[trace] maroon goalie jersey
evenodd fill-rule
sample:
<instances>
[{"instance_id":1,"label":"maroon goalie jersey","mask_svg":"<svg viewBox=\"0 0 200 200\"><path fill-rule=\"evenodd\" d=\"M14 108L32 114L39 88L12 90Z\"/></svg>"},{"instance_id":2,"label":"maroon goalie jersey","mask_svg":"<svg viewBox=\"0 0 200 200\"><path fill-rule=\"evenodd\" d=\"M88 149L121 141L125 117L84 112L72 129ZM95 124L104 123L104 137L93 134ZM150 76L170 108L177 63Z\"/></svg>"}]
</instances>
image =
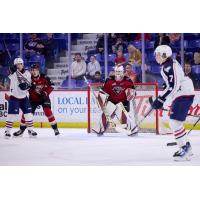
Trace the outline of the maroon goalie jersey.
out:
<instances>
[{"instance_id":1,"label":"maroon goalie jersey","mask_svg":"<svg viewBox=\"0 0 200 200\"><path fill-rule=\"evenodd\" d=\"M128 77L124 76L123 80L119 81L116 81L114 77L109 78L106 80L102 89L108 94L109 94L109 96L108 100L116 104L120 102L126 102L127 100L126 94L125 91L128 88L134 88L133 82Z\"/></svg>"},{"instance_id":2,"label":"maroon goalie jersey","mask_svg":"<svg viewBox=\"0 0 200 200\"><path fill-rule=\"evenodd\" d=\"M52 91L54 88L52 86L53 84L49 78L50 77L48 77L43 74L41 74L38 78L32 77L32 85L29 91L31 101L38 102L42 101L41 100L41 95L44 95L49 96L49 95Z\"/></svg>"}]
</instances>

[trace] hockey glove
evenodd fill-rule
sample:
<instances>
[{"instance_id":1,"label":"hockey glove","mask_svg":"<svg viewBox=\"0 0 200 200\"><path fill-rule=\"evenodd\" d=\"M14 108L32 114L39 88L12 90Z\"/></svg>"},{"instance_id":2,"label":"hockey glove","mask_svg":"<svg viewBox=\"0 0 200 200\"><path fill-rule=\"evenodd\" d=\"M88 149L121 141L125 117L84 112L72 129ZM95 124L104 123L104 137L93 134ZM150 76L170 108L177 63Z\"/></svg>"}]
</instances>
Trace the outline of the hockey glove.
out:
<instances>
[{"instance_id":1,"label":"hockey glove","mask_svg":"<svg viewBox=\"0 0 200 200\"><path fill-rule=\"evenodd\" d=\"M31 84L31 85L30 89L35 90L36 89L36 85L35 84Z\"/></svg>"},{"instance_id":2,"label":"hockey glove","mask_svg":"<svg viewBox=\"0 0 200 200\"><path fill-rule=\"evenodd\" d=\"M155 98L157 99L153 102L152 107L154 109L161 109L163 107L164 101L161 97L157 97L159 98Z\"/></svg>"},{"instance_id":3,"label":"hockey glove","mask_svg":"<svg viewBox=\"0 0 200 200\"><path fill-rule=\"evenodd\" d=\"M48 99L48 93L46 91L42 91L40 95L43 102L44 101Z\"/></svg>"},{"instance_id":4,"label":"hockey glove","mask_svg":"<svg viewBox=\"0 0 200 200\"><path fill-rule=\"evenodd\" d=\"M16 65L12 65L9 69L11 74L15 73L17 70L17 69Z\"/></svg>"},{"instance_id":5,"label":"hockey glove","mask_svg":"<svg viewBox=\"0 0 200 200\"><path fill-rule=\"evenodd\" d=\"M19 86L21 90L27 90L29 87L28 83L27 83L23 82L25 83L20 83Z\"/></svg>"}]
</instances>

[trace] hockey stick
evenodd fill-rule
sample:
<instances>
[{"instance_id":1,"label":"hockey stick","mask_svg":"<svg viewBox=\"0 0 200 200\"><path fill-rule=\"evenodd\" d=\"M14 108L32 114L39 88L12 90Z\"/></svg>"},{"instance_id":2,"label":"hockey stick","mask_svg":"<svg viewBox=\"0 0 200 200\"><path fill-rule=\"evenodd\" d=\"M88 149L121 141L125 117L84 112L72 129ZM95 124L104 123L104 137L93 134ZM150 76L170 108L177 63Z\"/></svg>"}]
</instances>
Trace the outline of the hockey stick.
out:
<instances>
[{"instance_id":1,"label":"hockey stick","mask_svg":"<svg viewBox=\"0 0 200 200\"><path fill-rule=\"evenodd\" d=\"M132 132L137 128L141 128L139 127L141 123L145 120L148 115L151 114L151 113L154 109L151 107L141 120L139 120L135 127L130 131ZM135 133L128 135L131 136Z\"/></svg>"},{"instance_id":2,"label":"hockey stick","mask_svg":"<svg viewBox=\"0 0 200 200\"><path fill-rule=\"evenodd\" d=\"M31 82L30 81L29 82L27 78L23 76L23 74L19 71L17 69L16 73L18 80L18 81L22 81L20 83L24 82L28 84L30 86L31 86Z\"/></svg>"},{"instance_id":3,"label":"hockey stick","mask_svg":"<svg viewBox=\"0 0 200 200\"><path fill-rule=\"evenodd\" d=\"M152 106L153 103L153 101L152 97L149 97L149 102ZM200 117L197 115L187 114L187 116L196 117ZM171 111L165 108L161 108L161 110L169 112Z\"/></svg>"}]
</instances>

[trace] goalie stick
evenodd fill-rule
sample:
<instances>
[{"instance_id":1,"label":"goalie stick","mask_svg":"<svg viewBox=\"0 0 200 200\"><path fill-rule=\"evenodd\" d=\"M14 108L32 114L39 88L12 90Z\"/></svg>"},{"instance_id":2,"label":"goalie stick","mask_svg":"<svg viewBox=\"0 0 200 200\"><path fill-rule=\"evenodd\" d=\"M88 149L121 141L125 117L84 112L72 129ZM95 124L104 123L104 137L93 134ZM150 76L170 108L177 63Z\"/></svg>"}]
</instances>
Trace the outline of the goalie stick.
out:
<instances>
[{"instance_id":1,"label":"goalie stick","mask_svg":"<svg viewBox=\"0 0 200 200\"><path fill-rule=\"evenodd\" d=\"M136 128L140 129L140 127L139 127L141 123L145 120L148 115L151 114L151 113L154 109L151 107L141 120L139 120L135 126L131 131L132 133ZM132 134L128 135L130 136L134 135Z\"/></svg>"}]
</instances>

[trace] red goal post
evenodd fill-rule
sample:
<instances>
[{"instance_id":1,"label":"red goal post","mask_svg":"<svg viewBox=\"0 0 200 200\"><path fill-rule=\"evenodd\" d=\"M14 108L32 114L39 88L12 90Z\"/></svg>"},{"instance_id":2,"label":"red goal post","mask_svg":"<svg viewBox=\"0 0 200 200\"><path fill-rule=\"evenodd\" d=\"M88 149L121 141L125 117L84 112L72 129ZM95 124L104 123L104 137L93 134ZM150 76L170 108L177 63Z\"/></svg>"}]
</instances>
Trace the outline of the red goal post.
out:
<instances>
[{"instance_id":1,"label":"red goal post","mask_svg":"<svg viewBox=\"0 0 200 200\"><path fill-rule=\"evenodd\" d=\"M135 99L136 105L136 109L138 116L139 119L144 116L150 107L151 106L148 100L150 96L151 98L152 96L154 100L158 95L158 84L156 83L134 83L136 90L137 95L136 95ZM90 84L90 86L88 86L87 96L88 100L88 133L91 133L92 128L98 120L99 117L100 119L101 112L98 108L96 102L95 104L96 100L92 93L91 88L96 93L102 87L102 83L93 83L95 84ZM141 128L141 132L153 132L157 134L159 134L159 120L158 111L154 110L141 125L140 128Z\"/></svg>"}]
</instances>

